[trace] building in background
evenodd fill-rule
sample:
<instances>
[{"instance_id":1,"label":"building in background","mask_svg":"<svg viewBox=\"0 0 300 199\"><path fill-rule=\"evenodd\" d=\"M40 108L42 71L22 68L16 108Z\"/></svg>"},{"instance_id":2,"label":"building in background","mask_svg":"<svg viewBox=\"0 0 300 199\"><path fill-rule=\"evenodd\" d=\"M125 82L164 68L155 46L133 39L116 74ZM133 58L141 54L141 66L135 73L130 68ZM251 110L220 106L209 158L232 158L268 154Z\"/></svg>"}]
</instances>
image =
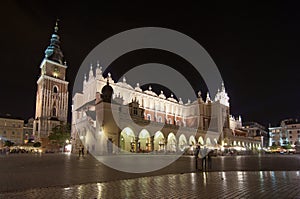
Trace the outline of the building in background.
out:
<instances>
[{"instance_id":1,"label":"building in background","mask_svg":"<svg viewBox=\"0 0 300 199\"><path fill-rule=\"evenodd\" d=\"M286 141L286 136L283 136L282 133L282 127L278 126L279 127L271 127L271 126L267 129L269 129L269 146L281 146L283 142L284 141ZM284 140L283 139L284 137Z\"/></svg>"},{"instance_id":2,"label":"building in background","mask_svg":"<svg viewBox=\"0 0 300 199\"><path fill-rule=\"evenodd\" d=\"M23 144L23 132L24 120L23 120L19 118L15 118L10 115L3 115L5 116L0 116L0 142L1 142L0 146L4 144L5 141L10 141L14 143L15 145L19 145Z\"/></svg>"},{"instance_id":3,"label":"building in background","mask_svg":"<svg viewBox=\"0 0 300 199\"><path fill-rule=\"evenodd\" d=\"M38 141L47 144L48 137L54 127L61 124L67 122L68 105L68 82L65 80L67 67L66 62L64 62L64 57L62 52L60 48L60 38L58 35L58 27L56 23L51 39L50 44L45 51L45 57L40 65L41 74L37 82L36 107L35 119L33 127L33 133L37 142Z\"/></svg>"},{"instance_id":4,"label":"building in background","mask_svg":"<svg viewBox=\"0 0 300 199\"><path fill-rule=\"evenodd\" d=\"M265 126L262 125L256 122L244 122L243 125L243 129L247 131L249 137L253 137L254 139L261 140L262 146L264 147L268 147L269 145L269 138L268 133Z\"/></svg>"},{"instance_id":5,"label":"building in background","mask_svg":"<svg viewBox=\"0 0 300 199\"><path fill-rule=\"evenodd\" d=\"M297 119L288 119L281 121L280 126L276 127L269 127L270 142L270 146L274 145L283 146L290 145L295 146L299 146L300 140L300 121L299 123Z\"/></svg>"},{"instance_id":6,"label":"building in background","mask_svg":"<svg viewBox=\"0 0 300 199\"><path fill-rule=\"evenodd\" d=\"M299 145L300 141L300 121L299 123L297 119L290 119L286 120L283 120L281 123L282 131L286 138L286 140L285 144L295 145Z\"/></svg>"}]
</instances>

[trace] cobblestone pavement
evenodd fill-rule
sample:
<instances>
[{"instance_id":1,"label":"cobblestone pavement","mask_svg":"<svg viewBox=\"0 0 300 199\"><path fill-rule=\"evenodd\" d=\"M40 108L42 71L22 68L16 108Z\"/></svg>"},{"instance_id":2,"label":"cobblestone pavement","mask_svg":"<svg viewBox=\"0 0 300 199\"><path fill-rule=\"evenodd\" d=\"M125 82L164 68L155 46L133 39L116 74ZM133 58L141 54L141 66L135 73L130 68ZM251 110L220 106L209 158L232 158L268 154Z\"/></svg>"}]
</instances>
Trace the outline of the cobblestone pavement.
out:
<instances>
[{"instance_id":1,"label":"cobblestone pavement","mask_svg":"<svg viewBox=\"0 0 300 199\"><path fill-rule=\"evenodd\" d=\"M242 172L204 172L180 174L171 174L159 176L144 177L132 179L121 180L99 183L94 183L70 186L62 187L58 187L38 188L19 192L1 193L0 198L20 198L24 199L45 198L52 198L50 199L62 198L149 198L227 198L300 198L300 171L260 171L256 172L252 171Z\"/></svg>"},{"instance_id":2,"label":"cobblestone pavement","mask_svg":"<svg viewBox=\"0 0 300 199\"><path fill-rule=\"evenodd\" d=\"M91 156L87 156L78 158L76 155L56 154L44 154L40 155L30 154L11 154L7 156L0 154L0 199L3 198L146 198L151 196L154 198L231 198L237 197L233 194L240 194L237 198L250 198L255 197L257 193L259 198L266 198L270 196L279 196L277 198L300 198L297 188L299 187L300 155L273 155L251 156L225 156L212 158L212 169L205 176L201 173L195 173L195 159L191 156L185 156L180 158L169 166L157 171L153 172L135 174L118 171L104 165Z\"/></svg>"}]
</instances>

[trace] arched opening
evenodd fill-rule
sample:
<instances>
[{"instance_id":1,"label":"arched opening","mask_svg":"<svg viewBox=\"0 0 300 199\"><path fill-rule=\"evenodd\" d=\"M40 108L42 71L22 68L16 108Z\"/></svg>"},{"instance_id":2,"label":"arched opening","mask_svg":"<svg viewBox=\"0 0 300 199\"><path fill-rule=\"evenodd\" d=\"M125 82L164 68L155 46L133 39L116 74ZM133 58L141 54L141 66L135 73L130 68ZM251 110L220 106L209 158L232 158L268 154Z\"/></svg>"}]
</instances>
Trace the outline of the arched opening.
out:
<instances>
[{"instance_id":1,"label":"arched opening","mask_svg":"<svg viewBox=\"0 0 300 199\"><path fill-rule=\"evenodd\" d=\"M209 137L206 139L206 146L211 146L211 141Z\"/></svg>"},{"instance_id":2,"label":"arched opening","mask_svg":"<svg viewBox=\"0 0 300 199\"><path fill-rule=\"evenodd\" d=\"M201 135L198 140L198 142L200 145L204 145L204 141Z\"/></svg>"},{"instance_id":3,"label":"arched opening","mask_svg":"<svg viewBox=\"0 0 300 199\"><path fill-rule=\"evenodd\" d=\"M194 136L190 136L189 141L189 145L192 146L196 145L196 141Z\"/></svg>"},{"instance_id":4,"label":"arched opening","mask_svg":"<svg viewBox=\"0 0 300 199\"><path fill-rule=\"evenodd\" d=\"M159 131L157 131L154 136L154 151L161 152L159 151L164 151L165 139L163 133Z\"/></svg>"},{"instance_id":5,"label":"arched opening","mask_svg":"<svg viewBox=\"0 0 300 199\"><path fill-rule=\"evenodd\" d=\"M57 116L57 112L55 106L52 111L52 116L55 117Z\"/></svg>"},{"instance_id":6,"label":"arched opening","mask_svg":"<svg viewBox=\"0 0 300 199\"><path fill-rule=\"evenodd\" d=\"M218 141L215 137L214 139L214 144L217 145L218 143Z\"/></svg>"},{"instance_id":7,"label":"arched opening","mask_svg":"<svg viewBox=\"0 0 300 199\"><path fill-rule=\"evenodd\" d=\"M127 127L123 129L120 135L120 148L124 151L131 152L135 152L136 148L135 141L135 135L132 129L128 127Z\"/></svg>"},{"instance_id":8,"label":"arched opening","mask_svg":"<svg viewBox=\"0 0 300 199\"><path fill-rule=\"evenodd\" d=\"M145 129L143 129L139 134L138 148L138 152L150 152L151 150L151 143L150 136L149 132Z\"/></svg>"},{"instance_id":9,"label":"arched opening","mask_svg":"<svg viewBox=\"0 0 300 199\"><path fill-rule=\"evenodd\" d=\"M233 141L233 146L237 146L237 142L235 141Z\"/></svg>"},{"instance_id":10,"label":"arched opening","mask_svg":"<svg viewBox=\"0 0 300 199\"><path fill-rule=\"evenodd\" d=\"M55 87L54 85L53 90L54 93L58 93L58 89L56 85Z\"/></svg>"},{"instance_id":11,"label":"arched opening","mask_svg":"<svg viewBox=\"0 0 300 199\"><path fill-rule=\"evenodd\" d=\"M168 136L167 141L167 151L170 152L176 152L176 145L177 143L175 135L172 133L171 132Z\"/></svg>"},{"instance_id":12,"label":"arched opening","mask_svg":"<svg viewBox=\"0 0 300 199\"><path fill-rule=\"evenodd\" d=\"M180 135L179 140L179 148L182 152L183 151L188 147L187 141L185 135L181 134L183 135Z\"/></svg>"}]
</instances>

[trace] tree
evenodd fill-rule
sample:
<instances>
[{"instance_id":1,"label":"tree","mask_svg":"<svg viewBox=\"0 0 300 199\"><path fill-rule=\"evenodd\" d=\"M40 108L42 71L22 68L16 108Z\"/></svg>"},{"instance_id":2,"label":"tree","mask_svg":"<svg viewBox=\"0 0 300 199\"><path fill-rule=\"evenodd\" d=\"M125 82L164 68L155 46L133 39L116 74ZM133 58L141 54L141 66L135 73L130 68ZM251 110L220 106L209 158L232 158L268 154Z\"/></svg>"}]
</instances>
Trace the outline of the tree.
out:
<instances>
[{"instance_id":1,"label":"tree","mask_svg":"<svg viewBox=\"0 0 300 199\"><path fill-rule=\"evenodd\" d=\"M8 140L6 140L4 146L8 146L9 147L14 145L14 143L12 141Z\"/></svg>"},{"instance_id":2,"label":"tree","mask_svg":"<svg viewBox=\"0 0 300 199\"><path fill-rule=\"evenodd\" d=\"M70 139L70 125L68 124L62 124L57 126L52 129L52 133L48 136L49 140L50 140L56 143L60 146L63 146L66 141L66 140Z\"/></svg>"},{"instance_id":3,"label":"tree","mask_svg":"<svg viewBox=\"0 0 300 199\"><path fill-rule=\"evenodd\" d=\"M292 147L290 143L284 146L282 147L285 149L291 149Z\"/></svg>"},{"instance_id":4,"label":"tree","mask_svg":"<svg viewBox=\"0 0 300 199\"><path fill-rule=\"evenodd\" d=\"M39 142L37 142L33 144L33 147L40 147L41 145L41 143Z\"/></svg>"},{"instance_id":5,"label":"tree","mask_svg":"<svg viewBox=\"0 0 300 199\"><path fill-rule=\"evenodd\" d=\"M276 144L274 142L270 148L271 150L275 150L279 147L281 147Z\"/></svg>"}]
</instances>

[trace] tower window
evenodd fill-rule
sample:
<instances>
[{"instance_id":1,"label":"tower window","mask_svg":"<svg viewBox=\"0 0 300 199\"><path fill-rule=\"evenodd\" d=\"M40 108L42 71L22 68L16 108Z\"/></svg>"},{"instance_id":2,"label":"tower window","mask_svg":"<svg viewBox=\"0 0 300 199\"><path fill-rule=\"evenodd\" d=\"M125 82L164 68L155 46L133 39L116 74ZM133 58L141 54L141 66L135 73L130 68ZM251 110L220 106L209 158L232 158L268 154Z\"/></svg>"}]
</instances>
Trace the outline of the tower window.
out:
<instances>
[{"instance_id":1,"label":"tower window","mask_svg":"<svg viewBox=\"0 0 300 199\"><path fill-rule=\"evenodd\" d=\"M58 93L58 89L56 85L55 87L54 85L53 90L54 93Z\"/></svg>"},{"instance_id":2,"label":"tower window","mask_svg":"<svg viewBox=\"0 0 300 199\"><path fill-rule=\"evenodd\" d=\"M59 71L57 67L54 68L54 69L53 75L56 79L58 76Z\"/></svg>"}]
</instances>

